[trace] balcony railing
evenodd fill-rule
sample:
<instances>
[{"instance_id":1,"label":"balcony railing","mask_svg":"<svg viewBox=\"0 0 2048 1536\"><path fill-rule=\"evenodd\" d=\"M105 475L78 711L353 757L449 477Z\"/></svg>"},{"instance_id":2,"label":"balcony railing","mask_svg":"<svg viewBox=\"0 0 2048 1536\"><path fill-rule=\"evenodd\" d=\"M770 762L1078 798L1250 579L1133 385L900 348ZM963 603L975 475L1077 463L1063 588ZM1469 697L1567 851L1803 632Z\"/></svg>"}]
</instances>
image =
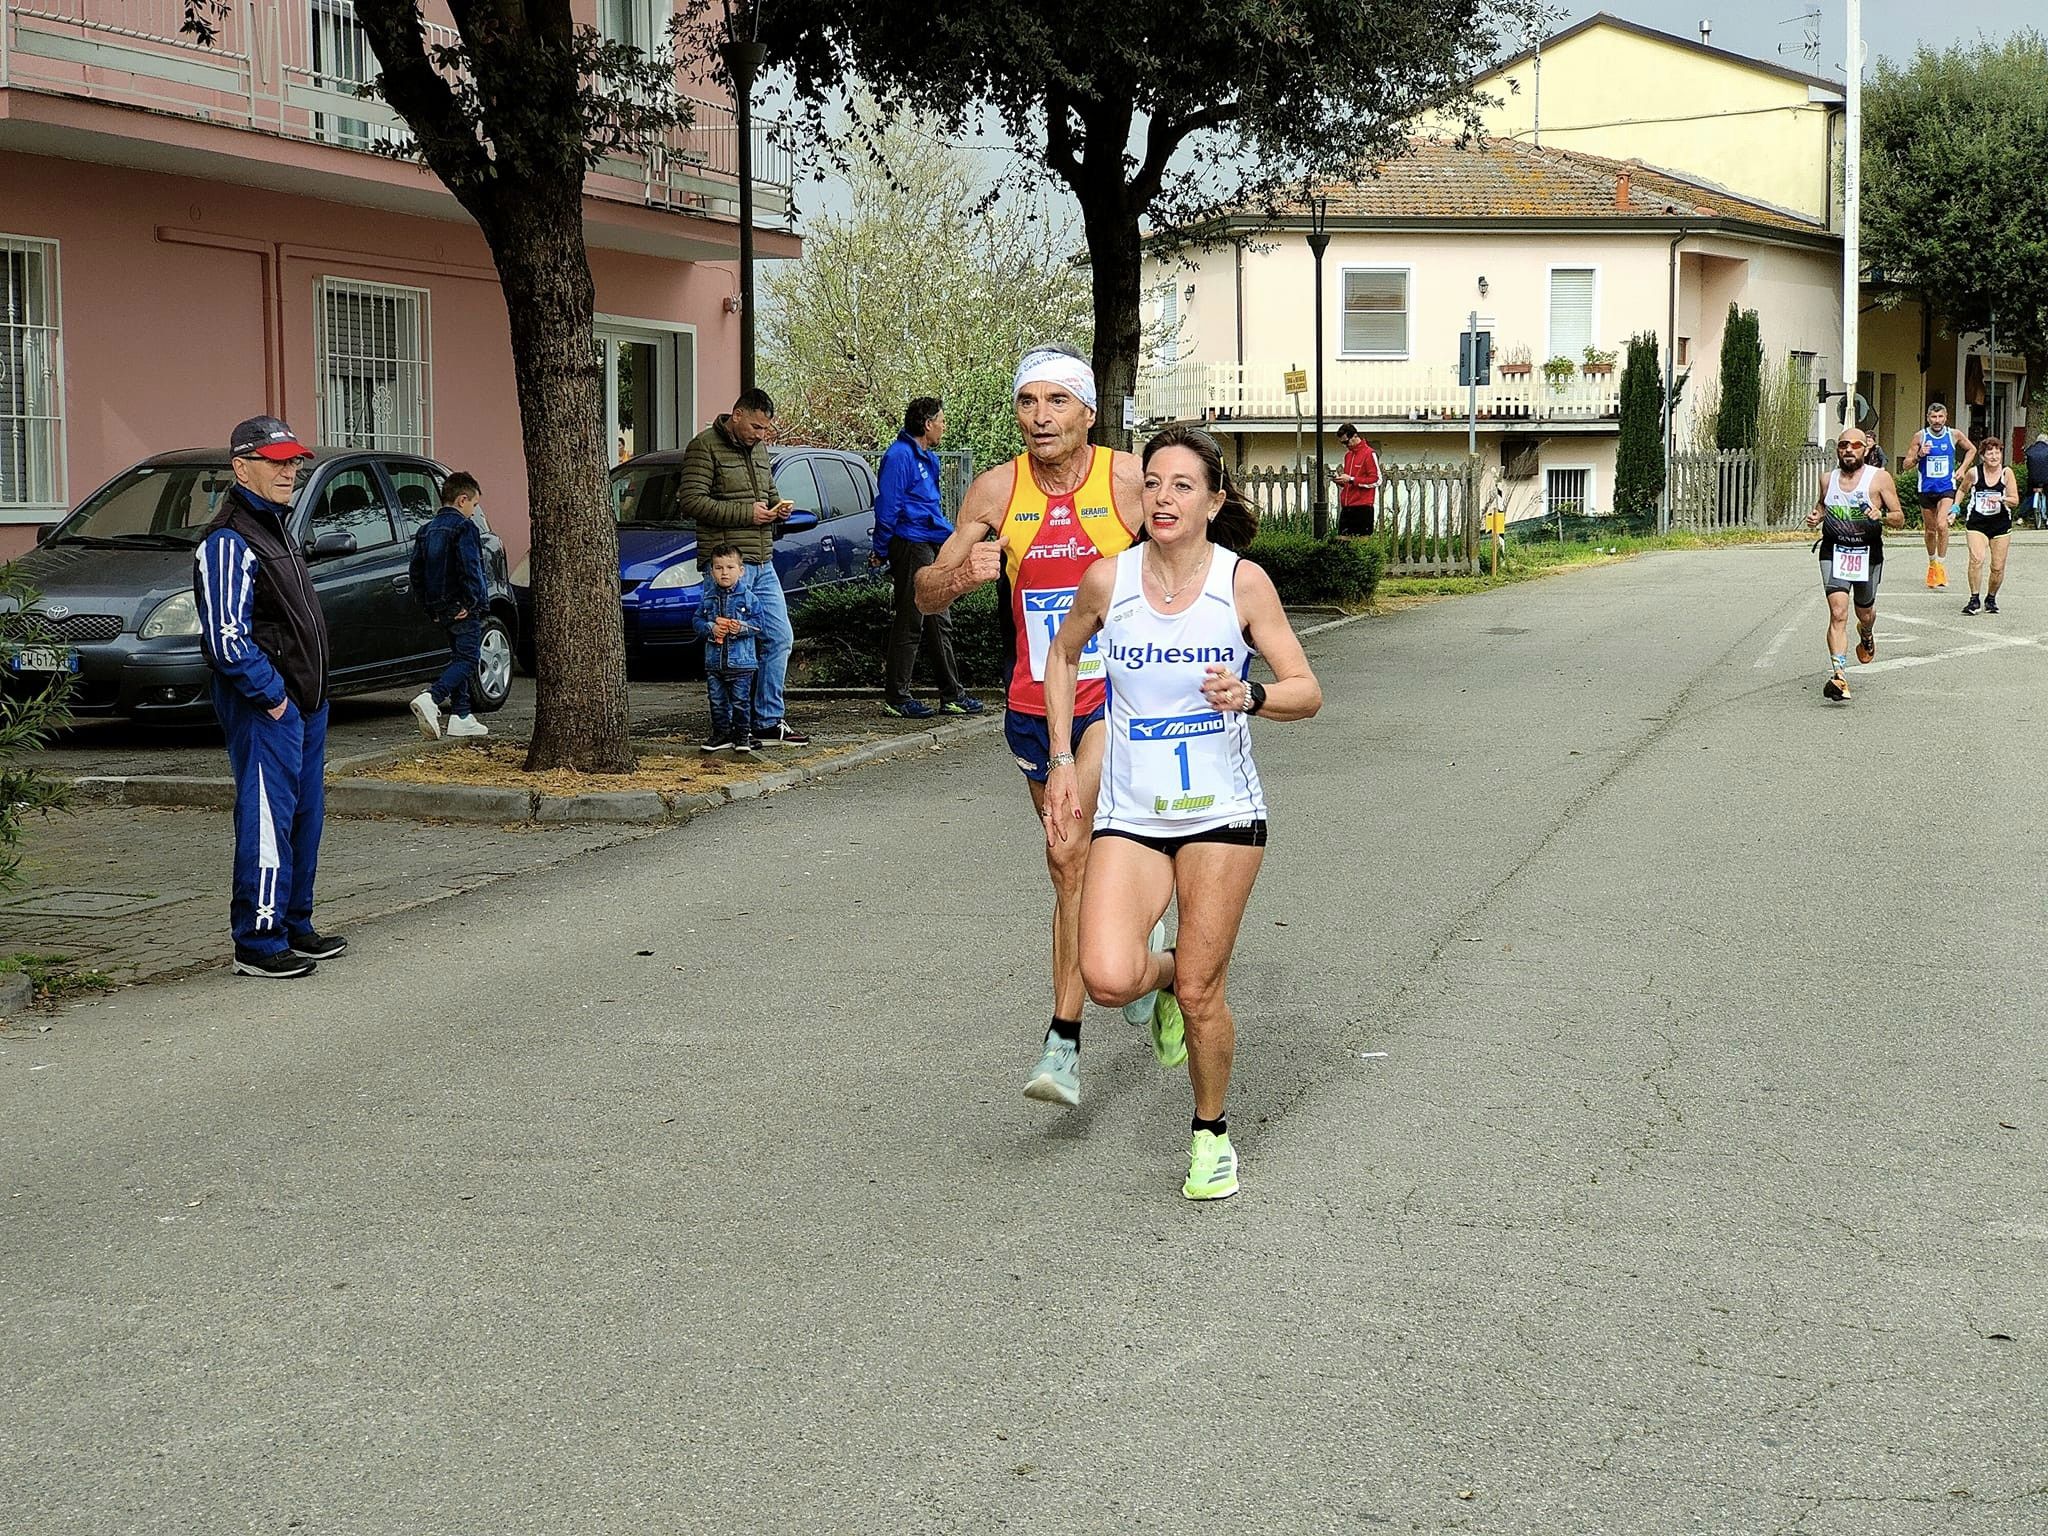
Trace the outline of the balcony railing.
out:
<instances>
[{"instance_id":1,"label":"balcony railing","mask_svg":"<svg viewBox=\"0 0 2048 1536\"><path fill-rule=\"evenodd\" d=\"M371 151L403 138L403 123L383 101L357 93L376 76L376 63L348 0L243 0L222 9L215 42L203 46L182 32L184 0L0 0L0 85L116 103L315 142ZM731 107L718 101L694 100L695 120L644 155L611 159L589 178L592 195L730 217L737 214L737 132ZM795 167L775 123L754 126L756 223L782 226L789 218ZM429 46L456 43L452 28L427 26Z\"/></svg>"},{"instance_id":2,"label":"balcony railing","mask_svg":"<svg viewBox=\"0 0 2048 1536\"><path fill-rule=\"evenodd\" d=\"M1188 363L1141 373L1137 388L1140 418L1152 421L1206 422L1210 424L1292 422L1297 401L1286 393L1284 364ZM1331 363L1324 381L1325 418L1380 422L1463 422L1468 416L1468 393L1452 369L1431 369L1400 362L1342 361ZM1577 374L1555 386L1539 372L1509 378L1495 367L1494 382L1477 390L1477 410L1482 423L1592 423L1619 417L1618 376ZM1300 397L1301 408L1312 416L1315 404L1313 392Z\"/></svg>"}]
</instances>

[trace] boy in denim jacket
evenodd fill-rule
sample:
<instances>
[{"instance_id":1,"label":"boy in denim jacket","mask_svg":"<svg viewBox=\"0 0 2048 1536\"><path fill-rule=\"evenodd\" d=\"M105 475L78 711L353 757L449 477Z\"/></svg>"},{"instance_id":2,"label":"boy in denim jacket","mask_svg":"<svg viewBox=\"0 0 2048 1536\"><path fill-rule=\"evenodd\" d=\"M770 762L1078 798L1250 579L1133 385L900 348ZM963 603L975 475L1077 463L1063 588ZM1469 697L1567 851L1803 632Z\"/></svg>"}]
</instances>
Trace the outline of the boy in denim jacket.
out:
<instances>
[{"instance_id":1,"label":"boy in denim jacket","mask_svg":"<svg viewBox=\"0 0 2048 1536\"><path fill-rule=\"evenodd\" d=\"M710 734L699 750L708 753L729 749L741 754L751 753L757 744L752 733L752 702L758 659L759 620L746 596L738 589L745 569L738 548L724 543L712 549L694 621L697 632L706 638L704 662L711 721Z\"/></svg>"}]
</instances>

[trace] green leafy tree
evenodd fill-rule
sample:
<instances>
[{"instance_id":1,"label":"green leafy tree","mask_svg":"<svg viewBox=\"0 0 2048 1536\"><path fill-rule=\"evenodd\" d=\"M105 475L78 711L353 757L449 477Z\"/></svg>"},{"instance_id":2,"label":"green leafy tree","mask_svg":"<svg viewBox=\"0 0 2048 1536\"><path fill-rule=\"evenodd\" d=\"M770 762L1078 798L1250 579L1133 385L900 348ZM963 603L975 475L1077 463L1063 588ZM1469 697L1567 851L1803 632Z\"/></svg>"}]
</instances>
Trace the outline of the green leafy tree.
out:
<instances>
[{"instance_id":1,"label":"green leafy tree","mask_svg":"<svg viewBox=\"0 0 2048 1536\"><path fill-rule=\"evenodd\" d=\"M798 100L822 135L827 108L843 100L849 79L872 93L880 116L929 111L951 132L992 110L1017 143L1076 198L1093 278L1093 360L1105 409L1098 417L1097 440L1108 441L1121 425L1114 403L1134 390L1140 352L1141 225L1163 235L1190 229L1218 205L1272 207L1307 178L1345 173L1398 152L1412 120L1431 112L1441 121L1471 121L1463 83L1519 26L1524 2L1489 7L1474 0L1413 0L1401 5L1335 0L1132 0L1120 5L1052 7L1015 0L967 0L916 14L865 0L789 0L761 9L761 35L773 61L790 67Z\"/></svg>"},{"instance_id":2,"label":"green leafy tree","mask_svg":"<svg viewBox=\"0 0 2048 1536\"><path fill-rule=\"evenodd\" d=\"M608 454L593 326L594 288L585 243L582 200L585 174L610 154L633 152L689 117L670 53L644 54L576 23L570 0L449 0L458 42L429 43L419 0L355 0L354 9L382 71L372 88L405 122L411 137L393 150L423 160L476 222L492 255L506 305L529 488L537 664L537 715L527 768L622 772L632 768L623 639L617 600L617 535L606 489ZM186 0L186 29L209 41L230 0ZM675 26L687 30L703 13L702 0L685 0Z\"/></svg>"},{"instance_id":3,"label":"green leafy tree","mask_svg":"<svg viewBox=\"0 0 2048 1536\"><path fill-rule=\"evenodd\" d=\"M1716 446L1722 449L1744 449L1752 447L1756 440L1763 356L1758 311L1741 311L1731 302L1722 340L1716 427Z\"/></svg>"},{"instance_id":4,"label":"green leafy tree","mask_svg":"<svg viewBox=\"0 0 2048 1536\"><path fill-rule=\"evenodd\" d=\"M762 381L776 399L783 438L854 448L877 448L894 439L909 398L934 393L946 401L947 447L969 449L981 467L1022 451L1010 395L1014 365L1022 349L1045 339L1088 345L1090 308L1088 281L1072 260L1075 244L1067 222L1048 213L1044 197L990 199L967 155L906 122L889 126L878 139L878 158L864 158L848 167L848 213L820 218L806 229L804 256L767 276L761 320Z\"/></svg>"},{"instance_id":5,"label":"green leafy tree","mask_svg":"<svg viewBox=\"0 0 2048 1536\"><path fill-rule=\"evenodd\" d=\"M1918 295L1944 332L1986 331L1995 319L2001 346L2023 353L2032 380L2048 379L2048 145L2048 37L2029 30L1995 44L1982 42L1938 52L1923 46L1906 65L1880 61L1863 96L1861 251L1885 304Z\"/></svg>"},{"instance_id":6,"label":"green leafy tree","mask_svg":"<svg viewBox=\"0 0 2048 1536\"><path fill-rule=\"evenodd\" d=\"M1659 344L1655 333L1639 333L1630 339L1620 385L1620 420L1616 470L1616 512L1638 522L1653 513L1664 490L1665 474L1662 412L1664 392L1659 360Z\"/></svg>"}]
</instances>

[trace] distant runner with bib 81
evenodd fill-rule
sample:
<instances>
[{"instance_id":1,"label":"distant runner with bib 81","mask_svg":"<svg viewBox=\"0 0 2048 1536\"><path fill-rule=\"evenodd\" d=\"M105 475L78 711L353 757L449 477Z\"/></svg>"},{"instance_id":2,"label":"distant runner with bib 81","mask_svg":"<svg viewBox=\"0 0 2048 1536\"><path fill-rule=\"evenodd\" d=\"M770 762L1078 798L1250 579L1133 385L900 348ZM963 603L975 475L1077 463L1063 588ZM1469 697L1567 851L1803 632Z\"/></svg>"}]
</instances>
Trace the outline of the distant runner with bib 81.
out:
<instances>
[{"instance_id":1,"label":"distant runner with bib 81","mask_svg":"<svg viewBox=\"0 0 2048 1536\"><path fill-rule=\"evenodd\" d=\"M1821 531L1819 546L1822 583L1829 607L1827 638L1832 670L1823 687L1824 698L1841 703L1851 697L1846 677L1848 612L1854 604L1859 634L1857 661L1867 664L1876 657L1876 596L1883 565L1883 528L1903 529L1904 515L1891 474L1865 463L1870 441L1860 428L1844 426L1837 439L1838 468L1827 476L1806 524Z\"/></svg>"},{"instance_id":2,"label":"distant runner with bib 81","mask_svg":"<svg viewBox=\"0 0 2048 1536\"><path fill-rule=\"evenodd\" d=\"M1936 400L1927 407L1925 430L1915 433L1902 460L1901 469L1917 472L1923 536L1930 561L1925 585L1932 589L1945 588L1949 528L1959 480L1968 475L1976 457L1976 448L1949 427L1947 404Z\"/></svg>"}]
</instances>

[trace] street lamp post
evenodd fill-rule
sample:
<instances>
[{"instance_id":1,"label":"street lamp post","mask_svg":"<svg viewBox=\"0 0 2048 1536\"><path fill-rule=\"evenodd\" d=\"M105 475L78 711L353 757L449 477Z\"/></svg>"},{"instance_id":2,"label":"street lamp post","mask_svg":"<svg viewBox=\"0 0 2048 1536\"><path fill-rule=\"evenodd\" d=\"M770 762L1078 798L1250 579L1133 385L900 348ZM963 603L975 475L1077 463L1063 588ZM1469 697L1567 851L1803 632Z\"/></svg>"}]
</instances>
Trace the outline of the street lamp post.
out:
<instances>
[{"instance_id":1,"label":"street lamp post","mask_svg":"<svg viewBox=\"0 0 2048 1536\"><path fill-rule=\"evenodd\" d=\"M765 61L766 48L755 39L736 36L730 7L727 11L727 39L720 51L733 85L737 143L736 168L738 181L740 346L741 390L754 389L756 381L755 351L754 230L753 204L754 190L751 121L751 94L756 77ZM748 7L754 30L758 29L758 6Z\"/></svg>"},{"instance_id":2,"label":"street lamp post","mask_svg":"<svg viewBox=\"0 0 2048 1536\"><path fill-rule=\"evenodd\" d=\"M1309 198L1311 226L1307 239L1314 258L1315 454L1314 532L1317 539L1327 537L1329 532L1328 475L1324 459L1325 359L1323 332L1324 293L1323 288L1323 260L1330 238L1327 228L1328 197L1313 193Z\"/></svg>"}]
</instances>

